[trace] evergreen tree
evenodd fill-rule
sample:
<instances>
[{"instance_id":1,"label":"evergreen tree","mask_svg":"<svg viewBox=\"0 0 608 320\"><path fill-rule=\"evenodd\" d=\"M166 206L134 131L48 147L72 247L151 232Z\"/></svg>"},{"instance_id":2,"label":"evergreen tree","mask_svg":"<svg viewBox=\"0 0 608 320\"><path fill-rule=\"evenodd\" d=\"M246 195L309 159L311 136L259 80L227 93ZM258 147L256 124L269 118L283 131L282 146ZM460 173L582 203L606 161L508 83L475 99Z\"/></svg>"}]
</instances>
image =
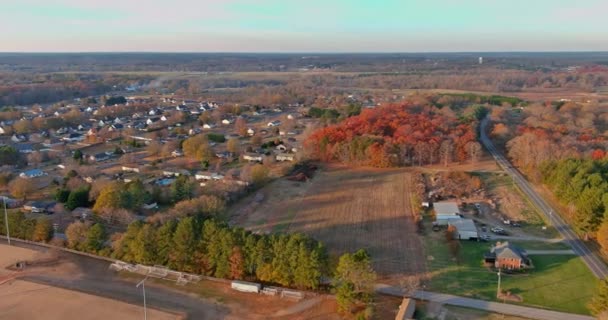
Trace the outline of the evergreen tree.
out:
<instances>
[{"instance_id":1,"label":"evergreen tree","mask_svg":"<svg viewBox=\"0 0 608 320\"><path fill-rule=\"evenodd\" d=\"M139 231L135 239L135 250L134 254L135 260L139 263L146 265L153 265L155 261L157 253L157 248L156 229L150 224L144 224L142 228Z\"/></svg>"},{"instance_id":2,"label":"evergreen tree","mask_svg":"<svg viewBox=\"0 0 608 320\"><path fill-rule=\"evenodd\" d=\"M171 220L162 225L157 231L156 242L156 255L155 264L164 265L168 263L170 252L172 251L173 235L175 231L177 225L175 221Z\"/></svg>"},{"instance_id":3,"label":"evergreen tree","mask_svg":"<svg viewBox=\"0 0 608 320\"><path fill-rule=\"evenodd\" d=\"M70 192L66 202L65 207L70 210L73 210L78 207L84 207L88 206L89 191L89 187L82 187Z\"/></svg>"},{"instance_id":4,"label":"evergreen tree","mask_svg":"<svg viewBox=\"0 0 608 320\"><path fill-rule=\"evenodd\" d=\"M196 247L197 240L195 235L194 220L192 217L188 217L181 220L178 224L173 237L173 249L170 255L169 261L170 267L182 271L191 272L195 269L194 262L194 250Z\"/></svg>"}]
</instances>

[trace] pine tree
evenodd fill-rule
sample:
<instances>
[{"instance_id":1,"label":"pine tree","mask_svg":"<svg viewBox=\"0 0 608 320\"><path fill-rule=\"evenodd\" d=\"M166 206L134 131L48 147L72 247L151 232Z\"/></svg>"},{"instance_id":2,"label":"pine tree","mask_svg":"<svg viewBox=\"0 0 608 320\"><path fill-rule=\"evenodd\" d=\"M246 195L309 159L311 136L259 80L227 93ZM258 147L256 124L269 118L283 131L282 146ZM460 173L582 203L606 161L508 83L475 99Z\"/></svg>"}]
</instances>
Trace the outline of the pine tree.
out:
<instances>
[{"instance_id":1,"label":"pine tree","mask_svg":"<svg viewBox=\"0 0 608 320\"><path fill-rule=\"evenodd\" d=\"M175 221L171 220L162 225L157 231L156 240L156 251L155 264L163 265L167 264L169 259L170 253L173 249L172 247L173 239L173 235L175 231L177 225Z\"/></svg>"},{"instance_id":2,"label":"pine tree","mask_svg":"<svg viewBox=\"0 0 608 320\"><path fill-rule=\"evenodd\" d=\"M146 265L150 265L154 264L157 254L157 247L156 230L153 226L149 224L145 224L139 231L135 239L135 246L136 250L134 253L135 260L139 263Z\"/></svg>"},{"instance_id":3,"label":"pine tree","mask_svg":"<svg viewBox=\"0 0 608 320\"><path fill-rule=\"evenodd\" d=\"M178 224L173 237L173 249L170 255L169 263L170 267L180 271L191 272L195 269L193 255L197 240L195 236L194 221L193 217L188 217L181 220Z\"/></svg>"}]
</instances>

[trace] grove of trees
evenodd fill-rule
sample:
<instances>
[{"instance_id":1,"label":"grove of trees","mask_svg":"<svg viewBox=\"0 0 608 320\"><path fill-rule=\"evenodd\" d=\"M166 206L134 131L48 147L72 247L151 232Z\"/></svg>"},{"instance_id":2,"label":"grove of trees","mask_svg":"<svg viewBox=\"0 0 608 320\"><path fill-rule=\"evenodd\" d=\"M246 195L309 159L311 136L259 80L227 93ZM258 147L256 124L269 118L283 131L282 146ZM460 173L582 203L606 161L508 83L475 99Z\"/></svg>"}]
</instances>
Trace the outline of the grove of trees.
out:
<instances>
[{"instance_id":1,"label":"grove of trees","mask_svg":"<svg viewBox=\"0 0 608 320\"><path fill-rule=\"evenodd\" d=\"M400 105L393 105L371 109L366 109L359 115L348 118L337 124L325 127L313 133L307 141L307 146L311 151L312 156L325 161L338 161L346 163L368 165L378 167L385 167L405 165L418 165L440 163L447 165L453 161L463 161L472 157L476 159L479 155L479 148L470 145L476 141L475 120L460 121L455 115L451 116L438 112L435 108L427 107L418 107L410 103Z\"/></svg>"},{"instance_id":2,"label":"grove of trees","mask_svg":"<svg viewBox=\"0 0 608 320\"><path fill-rule=\"evenodd\" d=\"M230 279L247 279L305 289L314 289L319 287L322 276L327 274L328 262L326 250L322 244L301 234L291 234L257 235L239 228L233 228L213 219L205 219L200 216L186 217L179 220L171 220L161 224L150 224L137 221L130 224L125 232L114 238L111 256L129 262L153 265L163 265L176 270ZM79 232L75 246L88 246L86 232Z\"/></svg>"}]
</instances>

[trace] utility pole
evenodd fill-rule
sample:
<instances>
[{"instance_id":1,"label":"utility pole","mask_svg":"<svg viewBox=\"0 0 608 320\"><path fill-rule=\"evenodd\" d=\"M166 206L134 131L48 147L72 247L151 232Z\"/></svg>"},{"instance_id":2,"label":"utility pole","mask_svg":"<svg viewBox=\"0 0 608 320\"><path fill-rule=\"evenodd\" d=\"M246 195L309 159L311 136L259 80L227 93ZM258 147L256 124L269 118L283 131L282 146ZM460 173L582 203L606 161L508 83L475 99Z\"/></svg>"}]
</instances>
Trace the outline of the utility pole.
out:
<instances>
[{"instance_id":1,"label":"utility pole","mask_svg":"<svg viewBox=\"0 0 608 320\"><path fill-rule=\"evenodd\" d=\"M500 267L497 274L498 275L498 279L497 294L497 298L500 298L501 292L501 272Z\"/></svg>"},{"instance_id":2,"label":"utility pole","mask_svg":"<svg viewBox=\"0 0 608 320\"><path fill-rule=\"evenodd\" d=\"M10 236L9 226L8 221L7 209L6 200L6 196L3 196L4 210L4 216L6 228L6 233L7 237L8 245L11 245Z\"/></svg>"},{"instance_id":3,"label":"utility pole","mask_svg":"<svg viewBox=\"0 0 608 320\"><path fill-rule=\"evenodd\" d=\"M142 287L143 293L143 297L144 315L144 320L147 320L147 312L146 303L145 284L146 279L147 281L148 276L147 276L135 286L137 288L141 285Z\"/></svg>"}]
</instances>

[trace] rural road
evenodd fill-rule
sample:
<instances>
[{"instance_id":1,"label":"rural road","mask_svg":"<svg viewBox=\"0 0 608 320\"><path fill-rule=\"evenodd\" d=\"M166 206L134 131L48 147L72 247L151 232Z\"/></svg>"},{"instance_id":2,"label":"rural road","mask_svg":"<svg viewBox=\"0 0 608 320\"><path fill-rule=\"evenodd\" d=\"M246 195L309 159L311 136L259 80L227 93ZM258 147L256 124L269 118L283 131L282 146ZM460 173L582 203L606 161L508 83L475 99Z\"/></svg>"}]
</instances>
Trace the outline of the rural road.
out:
<instances>
[{"instance_id":1,"label":"rural road","mask_svg":"<svg viewBox=\"0 0 608 320\"><path fill-rule=\"evenodd\" d=\"M595 318L588 316L566 313L534 308L520 306L461 297L447 294L436 293L425 291L416 291L411 296L417 299L431 301L438 303L464 307L517 316L533 319L546 320L594 320ZM400 297L404 296L402 289L397 287L393 287L386 285L376 285L376 292L383 294Z\"/></svg>"},{"instance_id":2,"label":"rural road","mask_svg":"<svg viewBox=\"0 0 608 320\"><path fill-rule=\"evenodd\" d=\"M526 250L527 254L530 255L576 255L576 253L572 250L568 249L566 250Z\"/></svg>"},{"instance_id":3,"label":"rural road","mask_svg":"<svg viewBox=\"0 0 608 320\"><path fill-rule=\"evenodd\" d=\"M119 278L113 271L109 270L109 262L67 252L61 252L62 259L74 263L82 270L83 276L78 278L66 277L60 277L50 274L46 275L42 274L24 276L19 279L42 284L77 291L120 301L140 306L143 298L141 290L136 288L134 283ZM158 286L147 282L146 287L146 300L148 307L164 311L186 314L188 319L220 319L228 315L229 310L223 306L208 300L201 299L195 296ZM37 246L20 243L15 241L11 245L37 250L41 249ZM0 242L7 243L3 238Z\"/></svg>"},{"instance_id":4,"label":"rural road","mask_svg":"<svg viewBox=\"0 0 608 320\"><path fill-rule=\"evenodd\" d=\"M590 250L579 238L572 229L546 201L533 189L531 185L518 170L515 169L506 158L495 147L486 134L486 130L489 120L489 116L481 120L480 129L480 137L481 141L485 147L491 154L500 167L510 176L520 189L534 204L539 210L551 223L558 231L564 239L564 243L568 244L576 254L580 256L592 272L597 278L604 279L608 277L608 268L601 258Z\"/></svg>"}]
</instances>

